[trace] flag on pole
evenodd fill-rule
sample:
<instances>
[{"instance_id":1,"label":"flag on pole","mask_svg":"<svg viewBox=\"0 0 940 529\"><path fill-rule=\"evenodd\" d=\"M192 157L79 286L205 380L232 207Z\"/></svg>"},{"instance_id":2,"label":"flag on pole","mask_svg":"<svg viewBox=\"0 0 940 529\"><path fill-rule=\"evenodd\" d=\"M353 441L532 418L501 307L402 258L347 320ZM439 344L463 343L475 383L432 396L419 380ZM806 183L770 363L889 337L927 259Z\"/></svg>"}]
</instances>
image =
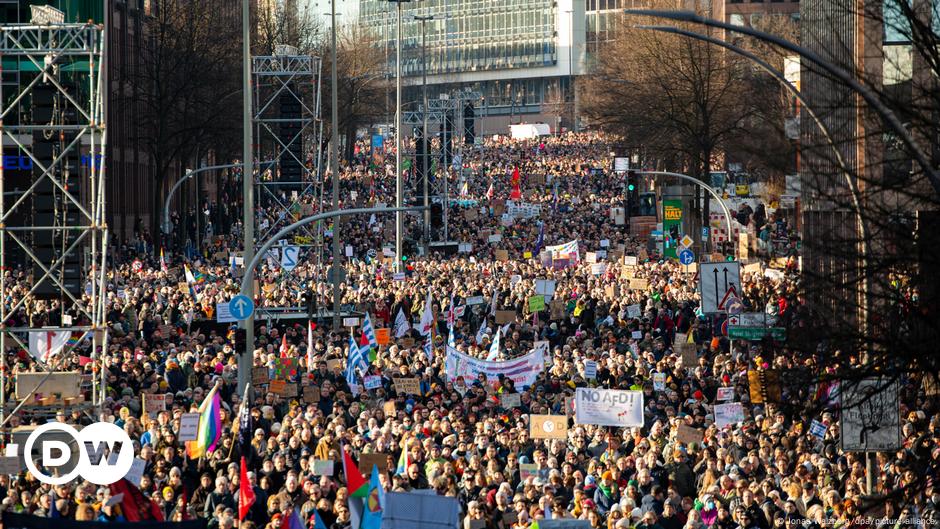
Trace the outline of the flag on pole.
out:
<instances>
[{"instance_id":1,"label":"flag on pole","mask_svg":"<svg viewBox=\"0 0 940 529\"><path fill-rule=\"evenodd\" d=\"M490 306L490 310L489 314L491 315L495 315L497 310L497 291L494 287L494 289L491 300Z\"/></svg>"},{"instance_id":2,"label":"flag on pole","mask_svg":"<svg viewBox=\"0 0 940 529\"><path fill-rule=\"evenodd\" d=\"M282 335L282 339L279 352L281 358L287 358L289 355L289 345L288 347L286 332Z\"/></svg>"},{"instance_id":3,"label":"flag on pole","mask_svg":"<svg viewBox=\"0 0 940 529\"><path fill-rule=\"evenodd\" d=\"M325 523L322 518L319 514L317 510L314 510L314 524L312 529L328 529Z\"/></svg>"},{"instance_id":4,"label":"flag on pole","mask_svg":"<svg viewBox=\"0 0 940 529\"><path fill-rule=\"evenodd\" d=\"M242 456L240 462L239 490L238 497L239 507L238 505L239 521L244 520L249 513L251 508L256 501L256 497L249 479L248 475L246 459Z\"/></svg>"},{"instance_id":5,"label":"flag on pole","mask_svg":"<svg viewBox=\"0 0 940 529\"><path fill-rule=\"evenodd\" d=\"M424 310L420 322L419 333L423 336L430 336L432 332L433 320L431 291L428 291Z\"/></svg>"},{"instance_id":6,"label":"flag on pole","mask_svg":"<svg viewBox=\"0 0 940 529\"><path fill-rule=\"evenodd\" d=\"M345 443L341 448L343 455L343 469L347 487L350 497L363 498L367 496L369 489L369 483L366 479L360 472L357 465L346 449Z\"/></svg>"},{"instance_id":7,"label":"flag on pole","mask_svg":"<svg viewBox=\"0 0 940 529\"><path fill-rule=\"evenodd\" d=\"M236 260L234 255L232 255L230 261L230 274L232 278L236 278Z\"/></svg>"},{"instance_id":8,"label":"flag on pole","mask_svg":"<svg viewBox=\"0 0 940 529\"><path fill-rule=\"evenodd\" d=\"M197 459L213 451L221 437L222 432L221 421L221 402L217 384L204 399L198 410L200 414L198 424L197 437L196 441L188 441L186 445L190 459Z\"/></svg>"},{"instance_id":9,"label":"flag on pole","mask_svg":"<svg viewBox=\"0 0 940 529\"><path fill-rule=\"evenodd\" d=\"M378 470L378 466L373 466L367 496L364 502L364 507L361 529L381 529L382 521L382 516L385 500L385 493L380 482Z\"/></svg>"},{"instance_id":10,"label":"flag on pole","mask_svg":"<svg viewBox=\"0 0 940 529\"><path fill-rule=\"evenodd\" d=\"M475 337L475 340L478 345L482 344L485 334L489 331L486 321L484 320L479 329Z\"/></svg>"},{"instance_id":11,"label":"flag on pole","mask_svg":"<svg viewBox=\"0 0 940 529\"><path fill-rule=\"evenodd\" d=\"M297 508L292 507L289 513L281 518L279 529L306 529L306 527L298 512Z\"/></svg>"},{"instance_id":12,"label":"flag on pole","mask_svg":"<svg viewBox=\"0 0 940 529\"><path fill-rule=\"evenodd\" d=\"M369 314L367 311L363 322L362 331L368 348L367 353L365 356L368 362L370 363L375 360L378 346L374 328Z\"/></svg>"},{"instance_id":13,"label":"flag on pole","mask_svg":"<svg viewBox=\"0 0 940 529\"><path fill-rule=\"evenodd\" d=\"M314 362L314 340L313 342L314 331L316 328L316 322L312 321L308 321L307 338L307 367L309 372L311 372L315 369Z\"/></svg>"},{"instance_id":14,"label":"flag on pole","mask_svg":"<svg viewBox=\"0 0 940 529\"><path fill-rule=\"evenodd\" d=\"M428 338L423 347L425 354L428 359L429 363L433 363L433 348L430 336Z\"/></svg>"},{"instance_id":15,"label":"flag on pole","mask_svg":"<svg viewBox=\"0 0 940 529\"><path fill-rule=\"evenodd\" d=\"M400 455L395 475L405 475L409 466L411 465L411 460L409 450L410 439L406 439Z\"/></svg>"},{"instance_id":16,"label":"flag on pole","mask_svg":"<svg viewBox=\"0 0 940 529\"><path fill-rule=\"evenodd\" d=\"M403 309L401 306L395 321L395 334L396 338L400 338L406 334L411 328Z\"/></svg>"},{"instance_id":17,"label":"flag on pole","mask_svg":"<svg viewBox=\"0 0 940 529\"><path fill-rule=\"evenodd\" d=\"M447 345L452 348L456 348L456 343L453 328L450 328L449 331L448 336Z\"/></svg>"},{"instance_id":18,"label":"flag on pole","mask_svg":"<svg viewBox=\"0 0 940 529\"><path fill-rule=\"evenodd\" d=\"M345 374L347 382L355 396L358 392L356 384L356 369L361 368L364 372L368 367L359 348L356 344L354 339L350 335L349 344L349 351L347 359L346 373Z\"/></svg>"},{"instance_id":19,"label":"flag on pole","mask_svg":"<svg viewBox=\"0 0 940 529\"><path fill-rule=\"evenodd\" d=\"M486 359L488 361L492 361L496 359L500 351L500 340L502 332L502 328L498 328L495 335L492 343L490 347L488 355Z\"/></svg>"},{"instance_id":20,"label":"flag on pole","mask_svg":"<svg viewBox=\"0 0 940 529\"><path fill-rule=\"evenodd\" d=\"M161 248L160 255L160 264L161 272L166 273L168 272L168 265L165 257L164 250L165 249Z\"/></svg>"},{"instance_id":21,"label":"flag on pole","mask_svg":"<svg viewBox=\"0 0 940 529\"><path fill-rule=\"evenodd\" d=\"M454 304L454 298L453 293L450 298L450 303L449 308L447 314L447 324L448 328L452 330L454 326L456 318Z\"/></svg>"},{"instance_id":22,"label":"flag on pole","mask_svg":"<svg viewBox=\"0 0 940 529\"><path fill-rule=\"evenodd\" d=\"M71 337L71 331L30 331L29 336L29 353L38 361L47 363L65 347Z\"/></svg>"},{"instance_id":23,"label":"flag on pole","mask_svg":"<svg viewBox=\"0 0 940 529\"><path fill-rule=\"evenodd\" d=\"M468 182L464 181L460 189L460 197L464 198L468 196L469 194Z\"/></svg>"},{"instance_id":24,"label":"flag on pole","mask_svg":"<svg viewBox=\"0 0 940 529\"><path fill-rule=\"evenodd\" d=\"M539 230L537 239L535 247L533 252L533 256L538 256L544 244L544 223L539 221Z\"/></svg>"},{"instance_id":25,"label":"flag on pole","mask_svg":"<svg viewBox=\"0 0 940 529\"><path fill-rule=\"evenodd\" d=\"M486 197L488 200L492 200L495 194L494 186L492 182L491 182L488 189L486 193Z\"/></svg>"}]
</instances>

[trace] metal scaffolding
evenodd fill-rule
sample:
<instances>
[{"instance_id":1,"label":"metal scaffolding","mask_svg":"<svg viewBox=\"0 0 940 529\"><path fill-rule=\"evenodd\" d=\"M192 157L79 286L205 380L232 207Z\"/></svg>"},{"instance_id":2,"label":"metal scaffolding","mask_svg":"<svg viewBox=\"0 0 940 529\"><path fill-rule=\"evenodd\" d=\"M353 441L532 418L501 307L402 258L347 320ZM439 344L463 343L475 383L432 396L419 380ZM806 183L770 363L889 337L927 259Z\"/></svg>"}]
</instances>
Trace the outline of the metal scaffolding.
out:
<instances>
[{"instance_id":1,"label":"metal scaffolding","mask_svg":"<svg viewBox=\"0 0 940 529\"><path fill-rule=\"evenodd\" d=\"M257 160L278 160L277 168L264 172L258 171L256 181L256 203L264 209L257 222L264 222L268 225L257 231L259 241L265 239L300 216L312 214L309 210L305 211L305 206L316 202L318 210L322 208L322 174L319 155L307 162L310 143L321 144L322 127L316 126L320 119L321 73L322 60L318 57L297 54L295 47L279 46L274 56L252 56L254 106L252 115L255 128L255 151ZM299 246L311 246L322 243L322 234L306 231ZM284 169L297 163L301 167L299 178L284 177ZM284 108L288 104L300 111L292 116L285 116Z\"/></svg>"},{"instance_id":2,"label":"metal scaffolding","mask_svg":"<svg viewBox=\"0 0 940 529\"><path fill-rule=\"evenodd\" d=\"M462 178L461 167L464 154L464 109L468 102L474 102L482 99L482 94L468 89L454 91L451 95L442 94L439 99L429 99L426 119L427 125L438 125L440 130L447 129L453 142L452 150L453 164L448 167L441 166L443 177L433 179L429 186L429 195L437 199L443 206L443 230L441 234L441 241L447 241L449 236L449 222L450 196L449 181L454 173L458 174L458 184ZM424 123L425 118L423 105L419 105L419 111L403 113L402 118L403 125L420 126ZM420 165L421 161L416 159L415 163ZM427 156L433 156L429 149ZM439 151L436 156L442 156ZM433 165L428 163L429 169ZM415 152L409 153L414 156Z\"/></svg>"},{"instance_id":3,"label":"metal scaffolding","mask_svg":"<svg viewBox=\"0 0 940 529\"><path fill-rule=\"evenodd\" d=\"M103 359L108 341L105 310L106 298L108 229L105 214L105 129L103 59L104 29L94 24L40 24L13 24L0 26L0 59L14 58L19 68L16 94L5 97L0 83L0 139L4 148L19 148L19 158L28 162L30 172L24 174L22 186L15 190L11 175L0 165L0 267L4 274L32 274L27 295L10 295L10 283L0 280L0 350L6 357L10 347L29 350L29 332L69 333L70 339L58 355L35 363L46 374L37 388L56 371L70 368L74 347L90 339L94 376L91 382L92 402L56 402L54 409L31 402L35 389L24 397L7 402L6 376L0 376L0 427L20 409L49 414L64 408L87 410L104 402L105 392ZM35 312L45 308L45 323L16 317L27 306ZM47 111L38 112L36 100L54 101ZM36 241L52 241L50 251L40 251ZM38 297L41 283L47 289Z\"/></svg>"}]
</instances>

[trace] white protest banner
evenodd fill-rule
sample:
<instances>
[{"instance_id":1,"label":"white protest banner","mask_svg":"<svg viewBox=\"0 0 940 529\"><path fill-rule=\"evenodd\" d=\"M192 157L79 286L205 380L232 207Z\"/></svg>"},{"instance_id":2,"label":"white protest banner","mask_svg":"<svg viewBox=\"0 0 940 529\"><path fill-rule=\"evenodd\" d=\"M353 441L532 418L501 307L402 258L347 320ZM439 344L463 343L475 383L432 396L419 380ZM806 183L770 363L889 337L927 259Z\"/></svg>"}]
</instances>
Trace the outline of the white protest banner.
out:
<instances>
[{"instance_id":1,"label":"white protest banner","mask_svg":"<svg viewBox=\"0 0 940 529\"><path fill-rule=\"evenodd\" d=\"M592 275L598 276L604 274L606 271L606 263L596 263L591 265L591 271Z\"/></svg>"},{"instance_id":2,"label":"white protest banner","mask_svg":"<svg viewBox=\"0 0 940 529\"><path fill-rule=\"evenodd\" d=\"M665 373L653 373L653 386L655 391L665 391Z\"/></svg>"},{"instance_id":3,"label":"white protest banner","mask_svg":"<svg viewBox=\"0 0 940 529\"><path fill-rule=\"evenodd\" d=\"M642 391L629 391L602 389L576 388L575 405L576 423L581 424L589 424L618 427L642 427L644 423L644 397Z\"/></svg>"},{"instance_id":4,"label":"white protest banner","mask_svg":"<svg viewBox=\"0 0 940 529\"><path fill-rule=\"evenodd\" d=\"M313 474L319 476L332 476L334 471L334 462L328 459L326 460L315 459L314 464L313 470Z\"/></svg>"},{"instance_id":5,"label":"white protest banner","mask_svg":"<svg viewBox=\"0 0 940 529\"><path fill-rule=\"evenodd\" d=\"M631 335L632 339L638 340L642 340L643 338L643 332L641 331L632 331Z\"/></svg>"},{"instance_id":6,"label":"white protest banner","mask_svg":"<svg viewBox=\"0 0 940 529\"><path fill-rule=\"evenodd\" d=\"M733 403L715 404L714 411L715 423L718 428L722 428L728 426L744 421L744 410L742 404L738 402L731 402Z\"/></svg>"},{"instance_id":7,"label":"white protest banner","mask_svg":"<svg viewBox=\"0 0 940 529\"><path fill-rule=\"evenodd\" d=\"M536 294L539 295L545 296L546 301L550 300L554 294L556 289L556 280L550 280L536 279L535 284Z\"/></svg>"},{"instance_id":8,"label":"white protest banner","mask_svg":"<svg viewBox=\"0 0 940 529\"><path fill-rule=\"evenodd\" d=\"M513 380L517 388L524 388L532 385L544 368L544 360L542 350L537 349L524 356L507 361L487 361L466 355L448 346L445 366L448 379L452 381L459 377L469 380L476 380L482 372L490 382L498 379L499 375L503 375Z\"/></svg>"},{"instance_id":9,"label":"white protest banner","mask_svg":"<svg viewBox=\"0 0 940 529\"><path fill-rule=\"evenodd\" d=\"M193 441L197 440L198 424L200 413L183 413L180 418L180 427L178 439L182 442L187 441Z\"/></svg>"},{"instance_id":10,"label":"white protest banner","mask_svg":"<svg viewBox=\"0 0 940 529\"><path fill-rule=\"evenodd\" d=\"M716 399L719 402L724 402L728 401L733 400L734 396L734 387L718 387Z\"/></svg>"},{"instance_id":11,"label":"white protest banner","mask_svg":"<svg viewBox=\"0 0 940 529\"><path fill-rule=\"evenodd\" d=\"M597 361L587 360L584 363L584 373L586 379L596 379L597 373Z\"/></svg>"},{"instance_id":12,"label":"white protest banner","mask_svg":"<svg viewBox=\"0 0 940 529\"><path fill-rule=\"evenodd\" d=\"M640 318L642 315L641 308L639 304L634 304L627 307L627 316L630 318Z\"/></svg>"},{"instance_id":13,"label":"white protest banner","mask_svg":"<svg viewBox=\"0 0 940 529\"><path fill-rule=\"evenodd\" d=\"M146 461L135 457L133 461L130 469L124 477L124 479L134 484L135 486L140 487L141 482L146 466Z\"/></svg>"},{"instance_id":14,"label":"white protest banner","mask_svg":"<svg viewBox=\"0 0 940 529\"><path fill-rule=\"evenodd\" d=\"M378 389L378 388L382 387L382 378L379 376L374 376L364 376L363 382L366 390Z\"/></svg>"}]
</instances>

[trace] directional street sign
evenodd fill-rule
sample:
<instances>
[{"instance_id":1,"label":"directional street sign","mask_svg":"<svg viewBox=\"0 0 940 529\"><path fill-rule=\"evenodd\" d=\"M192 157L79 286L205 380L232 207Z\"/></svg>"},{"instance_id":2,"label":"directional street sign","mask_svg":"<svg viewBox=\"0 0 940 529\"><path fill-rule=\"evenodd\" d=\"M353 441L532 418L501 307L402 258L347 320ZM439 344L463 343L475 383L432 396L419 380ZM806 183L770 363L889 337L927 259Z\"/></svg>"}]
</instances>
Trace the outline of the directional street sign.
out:
<instances>
[{"instance_id":1,"label":"directional street sign","mask_svg":"<svg viewBox=\"0 0 940 529\"><path fill-rule=\"evenodd\" d=\"M727 301L724 305L725 310L730 314L739 314L743 312L744 308L743 303L739 297L732 295Z\"/></svg>"},{"instance_id":2,"label":"directional street sign","mask_svg":"<svg viewBox=\"0 0 940 529\"><path fill-rule=\"evenodd\" d=\"M282 268L286 271L291 271L298 265L300 247L295 246L286 246L282 249L280 263Z\"/></svg>"},{"instance_id":3,"label":"directional street sign","mask_svg":"<svg viewBox=\"0 0 940 529\"><path fill-rule=\"evenodd\" d=\"M690 236L686 234L679 240L680 247L686 248L690 248L694 242L694 241Z\"/></svg>"},{"instance_id":4,"label":"directional street sign","mask_svg":"<svg viewBox=\"0 0 940 529\"><path fill-rule=\"evenodd\" d=\"M245 320L251 317L255 309L253 301L247 295L240 294L232 298L232 299L229 303L229 310L232 316L239 320Z\"/></svg>"},{"instance_id":5,"label":"directional street sign","mask_svg":"<svg viewBox=\"0 0 940 529\"><path fill-rule=\"evenodd\" d=\"M768 336L773 340L778 341L784 341L786 338L786 329L781 327L747 327L735 325L729 325L727 329L727 334L730 339L738 339L750 341L759 341Z\"/></svg>"},{"instance_id":6,"label":"directional street sign","mask_svg":"<svg viewBox=\"0 0 940 529\"><path fill-rule=\"evenodd\" d=\"M713 314L727 311L725 306L730 299L738 296L741 290L740 279L740 262L723 262L699 263L700 290L702 299L702 312L706 314Z\"/></svg>"},{"instance_id":7,"label":"directional street sign","mask_svg":"<svg viewBox=\"0 0 940 529\"><path fill-rule=\"evenodd\" d=\"M694 262L694 253L688 249L683 249L679 254L679 260L681 264L688 266Z\"/></svg>"}]
</instances>

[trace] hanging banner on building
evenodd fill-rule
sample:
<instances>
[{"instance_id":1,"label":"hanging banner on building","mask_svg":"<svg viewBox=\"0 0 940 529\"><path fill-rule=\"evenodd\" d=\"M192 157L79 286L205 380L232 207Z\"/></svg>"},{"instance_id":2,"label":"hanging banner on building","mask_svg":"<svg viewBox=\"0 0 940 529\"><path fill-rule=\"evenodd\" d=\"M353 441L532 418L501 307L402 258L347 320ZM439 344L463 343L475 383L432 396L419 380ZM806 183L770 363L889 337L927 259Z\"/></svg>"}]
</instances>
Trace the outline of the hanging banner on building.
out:
<instances>
[{"instance_id":1,"label":"hanging banner on building","mask_svg":"<svg viewBox=\"0 0 940 529\"><path fill-rule=\"evenodd\" d=\"M532 385L544 367L544 357L542 349L536 349L524 356L508 361L487 361L466 355L448 346L446 358L446 372L449 380L453 380L458 377L462 377L467 380L476 380L482 372L489 381L496 381L501 374L513 380L517 388L524 388Z\"/></svg>"},{"instance_id":2,"label":"hanging banner on building","mask_svg":"<svg viewBox=\"0 0 940 529\"><path fill-rule=\"evenodd\" d=\"M575 404L576 422L580 424L588 424L619 427L642 427L644 423L644 397L642 391L631 391L584 388L577 388Z\"/></svg>"}]
</instances>

